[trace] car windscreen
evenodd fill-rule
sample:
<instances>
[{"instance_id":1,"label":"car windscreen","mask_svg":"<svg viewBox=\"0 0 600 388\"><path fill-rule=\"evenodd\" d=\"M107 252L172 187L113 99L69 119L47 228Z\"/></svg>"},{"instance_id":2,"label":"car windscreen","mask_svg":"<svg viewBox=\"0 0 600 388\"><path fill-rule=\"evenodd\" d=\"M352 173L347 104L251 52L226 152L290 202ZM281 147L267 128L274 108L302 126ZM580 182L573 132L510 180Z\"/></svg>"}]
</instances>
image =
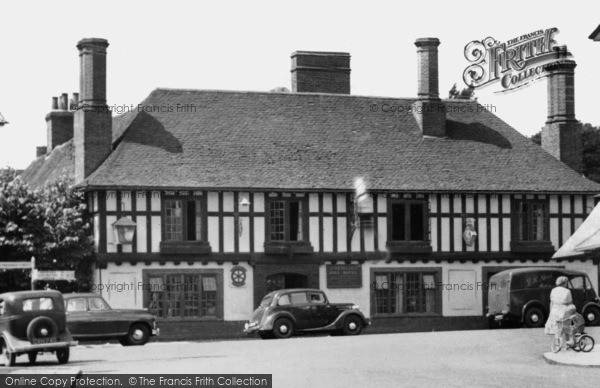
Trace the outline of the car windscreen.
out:
<instances>
[{"instance_id":1,"label":"car windscreen","mask_svg":"<svg viewBox=\"0 0 600 388\"><path fill-rule=\"evenodd\" d=\"M32 298L23 300L23 311L30 311L49 310L53 310L54 306L52 298L39 297L41 298Z\"/></svg>"},{"instance_id":2,"label":"car windscreen","mask_svg":"<svg viewBox=\"0 0 600 388\"><path fill-rule=\"evenodd\" d=\"M260 307L267 307L271 304L272 298L272 296L268 296L264 297L260 304Z\"/></svg>"}]
</instances>

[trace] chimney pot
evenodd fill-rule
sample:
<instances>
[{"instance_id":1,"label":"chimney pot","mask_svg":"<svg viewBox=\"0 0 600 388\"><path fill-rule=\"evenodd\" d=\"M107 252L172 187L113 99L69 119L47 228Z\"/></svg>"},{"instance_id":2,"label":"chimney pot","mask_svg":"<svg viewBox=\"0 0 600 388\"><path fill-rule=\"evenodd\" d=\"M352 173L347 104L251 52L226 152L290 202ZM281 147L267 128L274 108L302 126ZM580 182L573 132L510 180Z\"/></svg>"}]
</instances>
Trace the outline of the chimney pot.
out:
<instances>
[{"instance_id":1,"label":"chimney pot","mask_svg":"<svg viewBox=\"0 0 600 388\"><path fill-rule=\"evenodd\" d=\"M52 105L51 109L54 110L58 110L58 97L52 97Z\"/></svg>"},{"instance_id":2,"label":"chimney pot","mask_svg":"<svg viewBox=\"0 0 600 388\"><path fill-rule=\"evenodd\" d=\"M60 98L59 109L62 110L67 110L68 104L68 94L66 93L62 93Z\"/></svg>"}]
</instances>

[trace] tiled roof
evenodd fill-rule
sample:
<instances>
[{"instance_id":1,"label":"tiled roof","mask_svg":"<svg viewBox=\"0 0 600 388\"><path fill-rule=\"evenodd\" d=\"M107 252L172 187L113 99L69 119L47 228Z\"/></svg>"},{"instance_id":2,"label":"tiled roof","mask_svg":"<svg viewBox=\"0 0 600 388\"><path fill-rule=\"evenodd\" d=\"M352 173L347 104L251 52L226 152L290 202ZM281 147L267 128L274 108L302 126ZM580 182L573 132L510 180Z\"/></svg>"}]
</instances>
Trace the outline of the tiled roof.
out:
<instances>
[{"instance_id":1,"label":"tiled roof","mask_svg":"<svg viewBox=\"0 0 600 388\"><path fill-rule=\"evenodd\" d=\"M376 190L459 191L600 192L600 185L584 178L553 157L474 101L447 100L447 138L424 138L412 113L407 111L415 99L401 99L342 95L157 89L142 103L148 110L114 118L115 139L121 138L112 154L85 182L89 186L122 187L287 189L329 189L352 190L354 178L360 176L366 179L369 188ZM390 113L381 111L385 104L402 112Z\"/></svg>"}]
</instances>

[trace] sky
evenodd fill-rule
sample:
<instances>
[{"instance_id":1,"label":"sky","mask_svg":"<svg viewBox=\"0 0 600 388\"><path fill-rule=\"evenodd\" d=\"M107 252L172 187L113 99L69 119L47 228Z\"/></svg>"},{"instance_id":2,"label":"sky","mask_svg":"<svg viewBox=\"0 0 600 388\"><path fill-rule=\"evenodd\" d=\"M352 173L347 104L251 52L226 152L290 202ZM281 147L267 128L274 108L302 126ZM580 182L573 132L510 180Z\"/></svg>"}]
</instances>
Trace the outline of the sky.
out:
<instances>
[{"instance_id":1,"label":"sky","mask_svg":"<svg viewBox=\"0 0 600 388\"><path fill-rule=\"evenodd\" d=\"M465 1L301 1L107 1L98 2L64 1L0 2L0 112L10 124L0 127L0 167L26 168L35 157L35 147L46 145L45 115L51 110L51 97L79 91L79 59L76 44L82 38L97 37L109 40L108 55L107 95L109 106L137 105L157 87L175 88L267 91L283 86L291 89L290 54L296 50L339 51L351 53L351 93L357 95L395 97L415 97L417 93L417 65L415 39L422 37L439 37L440 95L445 98L454 83L463 89L462 72L470 64L464 57L464 46L471 41L492 37L501 42L541 29L556 27L559 31L554 38L559 45L567 45L578 65L575 71L576 115L580 121L600 126L600 110L596 101L600 84L600 42L589 41L588 36L600 23L600 3L579 1L528 2L507 0L500 2ZM475 90L478 100L524 135L530 136L541 130L547 115L546 83L544 79L511 93L497 94L498 84Z\"/></svg>"}]
</instances>

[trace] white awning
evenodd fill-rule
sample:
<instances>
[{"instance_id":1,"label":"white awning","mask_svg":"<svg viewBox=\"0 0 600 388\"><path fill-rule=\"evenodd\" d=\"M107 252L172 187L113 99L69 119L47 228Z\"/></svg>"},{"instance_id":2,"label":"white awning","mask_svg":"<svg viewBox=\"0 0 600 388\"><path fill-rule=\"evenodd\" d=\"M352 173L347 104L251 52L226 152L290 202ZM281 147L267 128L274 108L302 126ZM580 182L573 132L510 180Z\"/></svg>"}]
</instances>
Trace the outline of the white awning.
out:
<instances>
[{"instance_id":1,"label":"white awning","mask_svg":"<svg viewBox=\"0 0 600 388\"><path fill-rule=\"evenodd\" d=\"M580 255L593 250L600 248L600 203L592 211L581 225L552 257L555 258L559 258Z\"/></svg>"}]
</instances>

